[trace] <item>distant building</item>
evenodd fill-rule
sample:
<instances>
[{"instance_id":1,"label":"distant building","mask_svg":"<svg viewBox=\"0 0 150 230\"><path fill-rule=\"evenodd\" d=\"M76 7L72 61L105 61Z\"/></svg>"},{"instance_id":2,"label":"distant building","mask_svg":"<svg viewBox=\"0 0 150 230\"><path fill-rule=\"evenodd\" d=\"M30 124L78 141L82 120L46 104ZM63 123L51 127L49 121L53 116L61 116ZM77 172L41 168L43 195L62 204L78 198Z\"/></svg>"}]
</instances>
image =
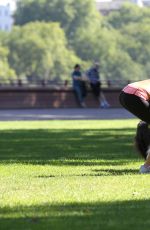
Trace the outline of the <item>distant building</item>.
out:
<instances>
[{"instance_id":1,"label":"distant building","mask_svg":"<svg viewBox=\"0 0 150 230\"><path fill-rule=\"evenodd\" d=\"M143 1L141 0L132 0L131 2L135 4L140 7L143 7Z\"/></svg>"},{"instance_id":2,"label":"distant building","mask_svg":"<svg viewBox=\"0 0 150 230\"><path fill-rule=\"evenodd\" d=\"M107 14L111 11L119 10L120 8L123 4L123 3L128 2L134 3L135 4L140 7L146 6L150 6L150 0L96 0L96 6L99 11L103 14Z\"/></svg>"},{"instance_id":3,"label":"distant building","mask_svg":"<svg viewBox=\"0 0 150 230\"><path fill-rule=\"evenodd\" d=\"M143 0L143 5L146 6L150 7L150 0Z\"/></svg>"},{"instance_id":4,"label":"distant building","mask_svg":"<svg viewBox=\"0 0 150 230\"><path fill-rule=\"evenodd\" d=\"M102 1L96 1L96 6L99 11L103 14L107 14L111 11L117 10L121 7L122 3L121 1L114 1L110 0L106 1L100 0Z\"/></svg>"},{"instance_id":5,"label":"distant building","mask_svg":"<svg viewBox=\"0 0 150 230\"><path fill-rule=\"evenodd\" d=\"M11 31L11 29L13 24L13 20L11 11L10 6L9 4L5 5L0 5L0 30L3 31Z\"/></svg>"}]
</instances>

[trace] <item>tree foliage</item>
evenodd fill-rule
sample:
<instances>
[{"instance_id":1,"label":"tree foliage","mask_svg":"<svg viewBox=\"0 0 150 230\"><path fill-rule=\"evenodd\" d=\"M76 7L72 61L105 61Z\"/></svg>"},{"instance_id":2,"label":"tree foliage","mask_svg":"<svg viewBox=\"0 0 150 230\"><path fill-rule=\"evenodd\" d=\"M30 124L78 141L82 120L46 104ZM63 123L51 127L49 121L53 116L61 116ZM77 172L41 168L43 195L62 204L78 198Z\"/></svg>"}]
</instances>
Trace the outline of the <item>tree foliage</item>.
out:
<instances>
[{"instance_id":1,"label":"tree foliage","mask_svg":"<svg viewBox=\"0 0 150 230\"><path fill-rule=\"evenodd\" d=\"M20 27L15 27L11 34L8 36L7 44L10 50L9 59L11 65L16 71L19 76L30 76L33 78L40 79L44 78L45 79L62 78L67 76L74 63L74 62L81 61L73 52L67 48L67 41L65 35L63 31L60 27L58 23L53 23L35 22L33 23L29 23L24 26Z\"/></svg>"},{"instance_id":2,"label":"tree foliage","mask_svg":"<svg viewBox=\"0 0 150 230\"><path fill-rule=\"evenodd\" d=\"M81 27L85 27L99 23L100 18L100 14L97 11L95 5L95 1L87 0L75 0L77 1L71 0L19 0L17 6L17 10L15 14L14 15L15 23L18 25L23 25L31 21L43 21L47 22L51 21L55 22L59 22L61 26L65 31L67 35L72 37L77 29L77 28Z\"/></svg>"},{"instance_id":3,"label":"tree foliage","mask_svg":"<svg viewBox=\"0 0 150 230\"><path fill-rule=\"evenodd\" d=\"M141 78L145 78L149 77L149 72L150 46L150 9L148 8L140 8L134 5L130 4L125 4L120 10L119 12L113 13L108 16L107 20L110 25L118 31L122 37L122 38L119 43L120 46L123 51L127 52L130 57L136 64L140 69L141 74L142 74ZM137 75L139 78L141 77Z\"/></svg>"},{"instance_id":4,"label":"tree foliage","mask_svg":"<svg viewBox=\"0 0 150 230\"><path fill-rule=\"evenodd\" d=\"M16 78L16 76L15 72L9 65L8 61L8 57L9 51L7 47L4 47L1 43L0 46L0 81L5 83L6 82L10 81Z\"/></svg>"},{"instance_id":5,"label":"tree foliage","mask_svg":"<svg viewBox=\"0 0 150 230\"><path fill-rule=\"evenodd\" d=\"M150 56L150 8L140 8L132 4L124 4L120 10L111 13L107 16L102 16L96 9L95 4L95 0L37 0L18 0L17 9L14 15L16 26L10 34L8 34L7 39L2 39L9 52L8 56L10 65L20 77L27 75L37 79L43 78L48 79L58 78L63 79L69 76L75 63L83 64L85 69L95 60L99 61L101 65L102 79L128 79L132 81L149 77L150 66L149 62Z\"/></svg>"}]
</instances>

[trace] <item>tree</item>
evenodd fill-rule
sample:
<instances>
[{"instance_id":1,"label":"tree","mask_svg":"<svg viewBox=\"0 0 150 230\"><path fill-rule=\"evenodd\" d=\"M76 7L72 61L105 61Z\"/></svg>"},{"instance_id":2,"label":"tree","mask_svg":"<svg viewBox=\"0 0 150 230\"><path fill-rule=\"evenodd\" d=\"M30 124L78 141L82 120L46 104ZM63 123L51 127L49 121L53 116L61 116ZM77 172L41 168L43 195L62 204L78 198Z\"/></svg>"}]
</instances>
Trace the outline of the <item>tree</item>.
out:
<instances>
[{"instance_id":1,"label":"tree","mask_svg":"<svg viewBox=\"0 0 150 230\"><path fill-rule=\"evenodd\" d=\"M2 84L2 82L5 83L12 81L10 80L16 79L16 75L14 70L11 68L10 67L8 62L8 58L9 50L1 44L0 45L0 80Z\"/></svg>"},{"instance_id":2,"label":"tree","mask_svg":"<svg viewBox=\"0 0 150 230\"><path fill-rule=\"evenodd\" d=\"M68 58L72 66L78 59L81 65L81 60L77 56L83 60L83 64L87 69L87 64L92 62L94 60L99 60L101 64L102 76L105 79L118 79L116 78L127 79L131 78L137 79L146 78L145 77L149 71L149 64L148 62L150 55L149 33L150 29L150 9L146 8L140 8L132 4L124 4L122 8L119 11L111 13L107 16L103 17L97 12L95 5L95 0L45 0L18 0L18 7L14 17L17 24L22 26L32 21L58 22L61 28L64 30L65 34L61 35L55 30L56 37L54 42L46 40L41 37L41 32L32 34L30 38L24 37L26 45L21 46L26 47L28 42L27 49L32 50L31 55L34 59L25 58L23 63L32 62L24 67L19 66L22 69L26 69L27 72L37 75L37 72L44 76L56 75L64 75L69 72ZM62 47L66 47L59 53L58 49L58 36L62 42ZM54 52L52 48L46 51L46 47L55 47L57 52ZM48 31L49 37L53 38L52 33ZM19 72L18 64L16 64L15 69ZM40 60L35 64L36 57ZM42 66L38 63L42 63L44 59L45 67L43 63ZM21 54L23 51L20 46ZM62 53L63 51L64 58L62 58ZM15 63L15 58L12 62ZM68 43L66 40L67 37ZM34 51L35 57L33 54Z\"/></svg>"},{"instance_id":3,"label":"tree","mask_svg":"<svg viewBox=\"0 0 150 230\"><path fill-rule=\"evenodd\" d=\"M59 22L61 26L65 31L68 37L73 37L75 32L76 31L78 27L86 27L90 25L94 26L94 24L99 24L100 16L96 9L94 0L75 0L77 1L71 0L20 0L17 5L17 9L14 15L15 23L18 25L23 25L29 22L34 21L43 21L47 22L51 21L55 22Z\"/></svg>"},{"instance_id":4,"label":"tree","mask_svg":"<svg viewBox=\"0 0 150 230\"><path fill-rule=\"evenodd\" d=\"M88 60L91 58L87 58L83 50L85 45L85 40L95 43L91 45L93 48L97 40L93 40L97 34L100 29L101 21L102 21L102 17L96 9L95 0L75 0L77 1L71 0L33 0L19 0L17 10L14 16L15 20L15 23L19 25L23 25L32 21L44 21L48 22L51 21L55 22L59 22L61 27L64 30L67 37L69 46L76 52L79 57L82 57L83 60ZM86 43L86 44L90 46L90 44ZM92 51L93 55L94 57L94 53Z\"/></svg>"},{"instance_id":5,"label":"tree","mask_svg":"<svg viewBox=\"0 0 150 230\"><path fill-rule=\"evenodd\" d=\"M144 67L143 69L143 67L132 60L128 53L123 51L124 50L119 50L117 51L112 49L109 53L107 58L107 62L104 62L103 68L103 72L108 80L127 80L136 81L143 78Z\"/></svg>"},{"instance_id":6,"label":"tree","mask_svg":"<svg viewBox=\"0 0 150 230\"><path fill-rule=\"evenodd\" d=\"M108 21L114 28L118 29L125 25L132 23L136 23L141 21L144 15L144 11L146 14L147 10L146 11L140 8L134 4L129 3L125 3L120 9L119 11L114 12L110 13L110 14L107 19Z\"/></svg>"},{"instance_id":7,"label":"tree","mask_svg":"<svg viewBox=\"0 0 150 230\"><path fill-rule=\"evenodd\" d=\"M49 79L51 80L57 77L59 79L63 79L68 77L70 73L71 69L75 62L81 62L81 60L77 57L75 55L72 51L67 48L67 41L65 35L63 31L60 27L58 23L31 22L21 27L15 27L9 36L6 43L10 49L9 58L10 65L16 70L17 75L21 77L30 76L35 79Z\"/></svg>"},{"instance_id":8,"label":"tree","mask_svg":"<svg viewBox=\"0 0 150 230\"><path fill-rule=\"evenodd\" d=\"M141 22L139 23L133 24L133 23L123 27L122 30L122 35L123 33L126 39L126 43L123 48L127 50L131 57L136 61L144 65L145 64L148 62L149 62L150 56L150 38L149 40L150 34L150 23Z\"/></svg>"},{"instance_id":9,"label":"tree","mask_svg":"<svg viewBox=\"0 0 150 230\"><path fill-rule=\"evenodd\" d=\"M121 50L129 55L131 60L135 63L139 70L136 75L140 78L139 79L143 78L143 79L148 77L149 75L149 70L150 48L150 39L149 41L150 33L150 9L148 8L140 8L131 4L125 4L118 12L110 14L106 19L110 26L111 26L116 29L121 35L119 42L119 45Z\"/></svg>"}]
</instances>

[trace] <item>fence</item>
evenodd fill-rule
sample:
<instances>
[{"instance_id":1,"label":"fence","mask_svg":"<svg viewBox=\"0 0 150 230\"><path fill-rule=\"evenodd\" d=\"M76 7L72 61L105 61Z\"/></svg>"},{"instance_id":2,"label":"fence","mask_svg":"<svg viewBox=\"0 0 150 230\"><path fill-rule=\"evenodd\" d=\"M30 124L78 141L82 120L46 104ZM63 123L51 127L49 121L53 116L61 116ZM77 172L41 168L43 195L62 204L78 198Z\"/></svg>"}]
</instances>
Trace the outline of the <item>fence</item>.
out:
<instances>
[{"instance_id":1,"label":"fence","mask_svg":"<svg viewBox=\"0 0 150 230\"><path fill-rule=\"evenodd\" d=\"M48 81L44 80L38 81L28 82L17 79L19 80L8 82L0 82L0 109L31 108L76 108L80 106L77 101L73 90L71 84L71 82L65 81L58 82L54 81ZM105 96L111 107L120 107L120 104L118 100L119 95L120 91L123 87L129 83L129 81L115 80L110 80L106 81L102 81L102 89ZM88 87L88 93L86 99L86 103L88 108L99 108L99 103L93 95L89 86Z\"/></svg>"},{"instance_id":2,"label":"fence","mask_svg":"<svg viewBox=\"0 0 150 230\"><path fill-rule=\"evenodd\" d=\"M29 108L27 109L34 108L78 108L79 106L78 102L76 99L74 92L72 88L64 87L53 88L37 86L35 87L23 87L18 86L20 87L1 87L0 90L0 109L22 109ZM114 88L103 88L103 92L107 100L112 108L115 107L120 107L120 104L118 100L120 89ZM89 88L88 93L86 99L86 103L88 108L99 108L99 102L94 96L90 89Z\"/></svg>"},{"instance_id":3,"label":"fence","mask_svg":"<svg viewBox=\"0 0 150 230\"><path fill-rule=\"evenodd\" d=\"M0 80L0 87L13 87L11 88L18 87L30 87L28 88L35 87L44 87L55 88L59 88L66 87L71 88L72 83L70 83L72 82L67 80L63 81L55 81L46 80L30 81L30 82L23 80L20 79L16 80L10 80L5 81L1 79ZM102 85L102 88L121 88L131 82L128 80L122 80L118 79L116 80L103 80L101 81Z\"/></svg>"}]
</instances>

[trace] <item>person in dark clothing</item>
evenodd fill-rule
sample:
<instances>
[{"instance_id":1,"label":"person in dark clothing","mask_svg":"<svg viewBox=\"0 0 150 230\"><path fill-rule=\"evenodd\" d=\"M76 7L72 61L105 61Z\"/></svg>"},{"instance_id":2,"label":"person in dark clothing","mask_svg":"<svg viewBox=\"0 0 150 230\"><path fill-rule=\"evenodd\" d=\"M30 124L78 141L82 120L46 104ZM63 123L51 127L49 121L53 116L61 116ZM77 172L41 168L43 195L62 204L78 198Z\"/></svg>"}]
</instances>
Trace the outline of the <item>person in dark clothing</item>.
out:
<instances>
[{"instance_id":1,"label":"person in dark clothing","mask_svg":"<svg viewBox=\"0 0 150 230\"><path fill-rule=\"evenodd\" d=\"M100 72L99 69L99 63L95 62L93 66L87 71L87 76L89 80L92 91L95 96L98 100L100 104L100 107L103 108L108 108L109 106L109 105L102 91L101 90Z\"/></svg>"},{"instance_id":2,"label":"person in dark clothing","mask_svg":"<svg viewBox=\"0 0 150 230\"><path fill-rule=\"evenodd\" d=\"M76 94L76 95L81 107L84 107L82 108L86 107L86 105L84 101L87 94L87 92L84 78L82 76L81 69L79 64L76 64L74 67L74 71L72 72L73 88Z\"/></svg>"}]
</instances>

